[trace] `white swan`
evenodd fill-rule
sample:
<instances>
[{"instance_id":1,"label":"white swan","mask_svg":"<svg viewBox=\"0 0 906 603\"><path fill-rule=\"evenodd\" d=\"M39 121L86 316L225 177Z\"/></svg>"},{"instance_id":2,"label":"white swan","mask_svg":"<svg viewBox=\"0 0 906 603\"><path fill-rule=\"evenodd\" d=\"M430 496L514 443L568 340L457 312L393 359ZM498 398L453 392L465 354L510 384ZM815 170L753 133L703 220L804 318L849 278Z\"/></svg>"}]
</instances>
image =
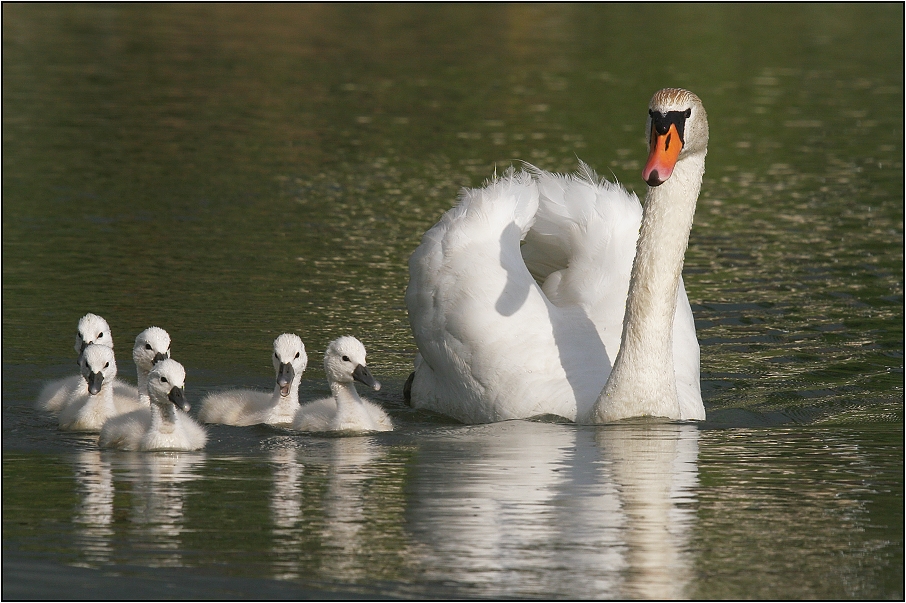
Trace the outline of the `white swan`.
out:
<instances>
[{"instance_id":1,"label":"white swan","mask_svg":"<svg viewBox=\"0 0 906 603\"><path fill-rule=\"evenodd\" d=\"M86 391L75 391L61 410L59 416L59 427L64 430L98 432L106 420L111 417L140 408L137 394L134 398L125 398L114 396L114 383L117 369L113 349L104 345L90 344L83 351L80 358L80 369L86 384Z\"/></svg>"},{"instance_id":2,"label":"white swan","mask_svg":"<svg viewBox=\"0 0 906 603\"><path fill-rule=\"evenodd\" d=\"M140 402L144 405L150 404L150 398L148 392L148 375L156 363L170 357L170 348L171 340L167 330L153 326L144 330L136 337L133 349L133 360L136 366L137 376L137 392ZM118 387L114 393L118 395L131 395L131 391L125 389L121 392Z\"/></svg>"},{"instance_id":3,"label":"white swan","mask_svg":"<svg viewBox=\"0 0 906 603\"><path fill-rule=\"evenodd\" d=\"M52 381L44 385L38 396L35 406L36 408L58 414L69 399L77 392L87 393L87 385L85 380L80 374ZM87 345L95 343L113 348L113 342L109 325L105 319L92 313L88 313L79 320L74 348L80 359L83 351Z\"/></svg>"},{"instance_id":4,"label":"white swan","mask_svg":"<svg viewBox=\"0 0 906 603\"><path fill-rule=\"evenodd\" d=\"M649 185L644 211L635 197L619 186L599 179L584 163L578 175L565 176L536 171L532 174L510 172L480 189L463 191L459 203L428 231L410 259L410 282L405 295L410 322L419 351L407 390L411 405L446 414L469 424L552 414L580 422L598 423L645 415L678 419L705 419L699 380L699 351L691 310L681 279L682 264L702 178L708 138L707 116L699 98L686 90L664 88L652 97L646 129L650 153L642 175Z\"/></svg>"},{"instance_id":5,"label":"white swan","mask_svg":"<svg viewBox=\"0 0 906 603\"><path fill-rule=\"evenodd\" d=\"M197 450L203 448L207 440L205 429L184 412L190 408L184 397L185 371L181 364L171 359L164 359L155 364L148 376L148 388L151 404L129 413L117 416L107 421L101 430L99 441L100 447L145 451L168 450Z\"/></svg>"},{"instance_id":6,"label":"white swan","mask_svg":"<svg viewBox=\"0 0 906 603\"><path fill-rule=\"evenodd\" d=\"M215 423L239 426L246 426L258 424L285 425L291 424L299 407L298 390L302 375L307 365L307 355L301 338L294 334L283 334L274 340L272 361L276 372L276 385L272 393L246 389L239 389L209 394L202 400L198 418L205 423Z\"/></svg>"},{"instance_id":7,"label":"white swan","mask_svg":"<svg viewBox=\"0 0 906 603\"><path fill-rule=\"evenodd\" d=\"M358 381L376 390L380 389L381 385L372 375L366 365L366 351L364 345L356 338L349 336L343 336L331 342L325 352L324 367L333 396L313 401L302 406L298 411L293 422L292 428L299 431L319 432L330 431L389 431L393 429L392 421L383 409L376 404L359 396L353 381Z\"/></svg>"}]
</instances>

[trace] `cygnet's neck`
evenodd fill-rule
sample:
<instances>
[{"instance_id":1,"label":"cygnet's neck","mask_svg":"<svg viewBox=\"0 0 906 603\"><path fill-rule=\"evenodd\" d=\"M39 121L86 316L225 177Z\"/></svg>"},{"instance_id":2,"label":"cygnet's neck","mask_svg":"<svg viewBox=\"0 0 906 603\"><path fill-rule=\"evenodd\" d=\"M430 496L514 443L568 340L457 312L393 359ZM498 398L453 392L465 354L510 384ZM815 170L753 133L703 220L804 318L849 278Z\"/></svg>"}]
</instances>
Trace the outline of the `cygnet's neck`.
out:
<instances>
[{"instance_id":1,"label":"cygnet's neck","mask_svg":"<svg viewBox=\"0 0 906 603\"><path fill-rule=\"evenodd\" d=\"M301 381L302 374L301 373L295 373L286 396L281 396L281 388L279 384L276 384L271 398L272 408L266 423L292 423L294 417L299 408L299 402L298 391Z\"/></svg>"},{"instance_id":2,"label":"cygnet's neck","mask_svg":"<svg viewBox=\"0 0 906 603\"><path fill-rule=\"evenodd\" d=\"M105 378L100 390L97 394L93 395L88 393L88 401L85 408L90 408L95 411L102 411L107 416L113 416L115 413L115 408L113 392L113 378L108 379ZM88 392L86 384L86 393Z\"/></svg>"},{"instance_id":3,"label":"cygnet's neck","mask_svg":"<svg viewBox=\"0 0 906 603\"><path fill-rule=\"evenodd\" d=\"M624 316L621 343L611 374L592 412L592 422L607 422L635 416L656 416L678 418L680 414L673 357L673 329L678 287L704 168L704 153L684 157L676 166L671 177L658 187L650 187L646 199Z\"/></svg>"},{"instance_id":4,"label":"cygnet's neck","mask_svg":"<svg viewBox=\"0 0 906 603\"><path fill-rule=\"evenodd\" d=\"M337 405L337 413L335 421L334 429L338 430L349 429L363 429L362 422L366 420L367 414L364 409L362 401L358 394L355 386L353 382L347 382L343 383L331 381L330 386L334 399Z\"/></svg>"},{"instance_id":5,"label":"cygnet's neck","mask_svg":"<svg viewBox=\"0 0 906 603\"><path fill-rule=\"evenodd\" d=\"M137 366L137 387L139 394L139 400L140 404L147 405L151 404L150 396L148 391L149 371L145 371L139 366Z\"/></svg>"},{"instance_id":6,"label":"cygnet's neck","mask_svg":"<svg viewBox=\"0 0 906 603\"><path fill-rule=\"evenodd\" d=\"M175 429L177 417L175 404L170 403L168 399L165 403L151 403L152 420L151 431L156 431L160 433L172 433Z\"/></svg>"}]
</instances>

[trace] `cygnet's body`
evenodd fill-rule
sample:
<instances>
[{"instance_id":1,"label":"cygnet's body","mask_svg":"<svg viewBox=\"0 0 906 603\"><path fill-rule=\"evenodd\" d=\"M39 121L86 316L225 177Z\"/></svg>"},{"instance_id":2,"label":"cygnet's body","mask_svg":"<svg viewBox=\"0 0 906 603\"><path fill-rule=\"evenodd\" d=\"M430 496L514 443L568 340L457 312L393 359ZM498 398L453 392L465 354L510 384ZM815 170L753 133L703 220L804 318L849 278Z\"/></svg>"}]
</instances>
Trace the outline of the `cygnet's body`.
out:
<instances>
[{"instance_id":1,"label":"cygnet's body","mask_svg":"<svg viewBox=\"0 0 906 603\"><path fill-rule=\"evenodd\" d=\"M114 396L114 381L117 369L113 349L104 345L90 344L82 352L80 362L82 377L86 384L85 391L74 391L59 413L59 427L64 430L98 432L106 420L114 416L139 408L138 397L131 399Z\"/></svg>"},{"instance_id":2,"label":"cygnet's body","mask_svg":"<svg viewBox=\"0 0 906 603\"><path fill-rule=\"evenodd\" d=\"M299 431L321 432L328 431L389 431L393 429L392 421L383 409L373 402L360 398L353 382L358 381L376 390L380 390L380 383L375 380L366 366L366 352L363 344L356 337L344 336L331 342L326 350L324 364L332 396L305 404L297 412L292 428Z\"/></svg>"},{"instance_id":3,"label":"cygnet's body","mask_svg":"<svg viewBox=\"0 0 906 603\"><path fill-rule=\"evenodd\" d=\"M207 439L204 428L195 422L186 412L189 407L184 397L185 371L181 364L171 359L164 359L155 364L148 376L148 389L151 405L109 420L102 428L99 440L100 447L142 451L173 450L197 450L203 448Z\"/></svg>"},{"instance_id":4,"label":"cygnet's body","mask_svg":"<svg viewBox=\"0 0 906 603\"><path fill-rule=\"evenodd\" d=\"M290 425L299 409L298 390L302 375L307 365L307 357L302 340L295 334L283 334L274 340L272 360L276 374L276 385L272 393L246 389L239 389L209 394L202 400L198 418L205 423L214 423L238 426L248 426L258 424L281 425Z\"/></svg>"},{"instance_id":5,"label":"cygnet's body","mask_svg":"<svg viewBox=\"0 0 906 603\"><path fill-rule=\"evenodd\" d=\"M48 382L39 393L35 408L58 414L72 397L79 393L87 393L87 384L84 378L81 374ZM74 348L80 359L83 351L89 344L98 344L113 348L113 342L109 325L105 319L89 312L79 320Z\"/></svg>"}]
</instances>

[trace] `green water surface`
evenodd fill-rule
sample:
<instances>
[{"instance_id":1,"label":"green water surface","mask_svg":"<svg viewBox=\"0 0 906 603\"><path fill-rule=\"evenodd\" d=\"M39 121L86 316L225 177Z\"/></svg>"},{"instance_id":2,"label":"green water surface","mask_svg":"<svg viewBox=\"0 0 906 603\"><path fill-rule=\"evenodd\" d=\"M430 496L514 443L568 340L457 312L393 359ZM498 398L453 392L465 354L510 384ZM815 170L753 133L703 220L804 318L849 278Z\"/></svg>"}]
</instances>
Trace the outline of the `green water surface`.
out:
<instances>
[{"instance_id":1,"label":"green water surface","mask_svg":"<svg viewBox=\"0 0 906 603\"><path fill-rule=\"evenodd\" d=\"M903 598L903 6L899 4L528 4L238 4L3 4L2 73L3 597L121 596L138 583L151 596L298 596L303 593L401 597L714 598ZM711 131L707 166L683 273L701 344L705 424L590 427L523 421L487 426L463 426L404 407L401 391L416 352L403 304L408 256L458 194L521 160L559 172L575 170L578 158L642 196L643 129L649 97L665 85L696 91L707 108ZM186 366L189 402L222 386L272 387L271 343L282 331L300 334L311 358L301 397L327 393L320 357L330 339L352 333L366 344L370 369L386 386L374 396L393 416L395 432L357 438L300 437L266 428L211 427L204 453L146 455L99 451L93 438L66 434L31 406L43 381L76 373L72 342L78 318L90 310L112 325L121 377L135 374L127 353L136 334L151 324L168 329L174 357Z\"/></svg>"}]
</instances>

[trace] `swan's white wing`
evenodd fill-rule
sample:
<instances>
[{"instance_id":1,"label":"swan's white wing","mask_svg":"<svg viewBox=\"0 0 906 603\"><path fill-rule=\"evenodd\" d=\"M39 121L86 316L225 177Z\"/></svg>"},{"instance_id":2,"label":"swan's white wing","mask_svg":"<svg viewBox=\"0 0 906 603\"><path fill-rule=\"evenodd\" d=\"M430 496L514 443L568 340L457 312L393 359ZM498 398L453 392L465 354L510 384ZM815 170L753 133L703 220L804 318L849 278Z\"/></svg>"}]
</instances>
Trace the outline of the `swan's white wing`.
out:
<instances>
[{"instance_id":1,"label":"swan's white wing","mask_svg":"<svg viewBox=\"0 0 906 603\"><path fill-rule=\"evenodd\" d=\"M378 431L393 431L393 425L392 421L383 408L379 405L362 397L362 403L364 410L367 414L373 426L373 430Z\"/></svg>"},{"instance_id":2,"label":"swan's white wing","mask_svg":"<svg viewBox=\"0 0 906 603\"><path fill-rule=\"evenodd\" d=\"M333 421L337 414L337 404L333 397L326 397L302 405L296 413L292 426L292 429L299 431L321 432L330 430Z\"/></svg>"},{"instance_id":3,"label":"swan's white wing","mask_svg":"<svg viewBox=\"0 0 906 603\"><path fill-rule=\"evenodd\" d=\"M261 391L242 389L237 389L209 394L201 401L198 416L203 423L212 423L239 426L249 426L265 422L273 405L273 394Z\"/></svg>"},{"instance_id":4,"label":"swan's white wing","mask_svg":"<svg viewBox=\"0 0 906 603\"><path fill-rule=\"evenodd\" d=\"M520 253L520 240L531 225L538 206L538 191L529 174L511 172L484 188L464 191L458 205L447 213L426 235L410 259L410 281L406 296L410 322L420 352L412 386L412 403L473 424L549 413L575 418L575 394L567 379L559 345L569 347L571 338L582 334L553 328L568 324L551 316L561 312L549 303L528 270Z\"/></svg>"},{"instance_id":5,"label":"swan's white wing","mask_svg":"<svg viewBox=\"0 0 906 603\"><path fill-rule=\"evenodd\" d=\"M80 393L87 395L87 384L84 378L80 375L72 376L52 381L44 385L38 397L35 407L55 414L59 414L72 397Z\"/></svg>"},{"instance_id":6,"label":"swan's white wing","mask_svg":"<svg viewBox=\"0 0 906 603\"><path fill-rule=\"evenodd\" d=\"M152 424L151 410L149 406L132 412L119 415L108 419L101 428L99 440L99 446L103 448L115 448L123 450L138 450L142 438Z\"/></svg>"},{"instance_id":7,"label":"swan's white wing","mask_svg":"<svg viewBox=\"0 0 906 603\"><path fill-rule=\"evenodd\" d=\"M677 295L677 304L673 334L673 349L678 398L682 420L704 420L706 416L701 395L700 372L700 349L696 334L693 315L687 296L682 278L680 280Z\"/></svg>"},{"instance_id":8,"label":"swan's white wing","mask_svg":"<svg viewBox=\"0 0 906 603\"><path fill-rule=\"evenodd\" d=\"M540 197L540 204L535 223L527 235L522 250L526 264L536 277L542 277L543 290L552 303L560 307L577 306L582 307L597 330L611 364L619 348L625 305L642 214L642 208L636 196L628 192L622 186L600 179L584 162L576 175L563 175L540 171L536 173Z\"/></svg>"}]
</instances>

